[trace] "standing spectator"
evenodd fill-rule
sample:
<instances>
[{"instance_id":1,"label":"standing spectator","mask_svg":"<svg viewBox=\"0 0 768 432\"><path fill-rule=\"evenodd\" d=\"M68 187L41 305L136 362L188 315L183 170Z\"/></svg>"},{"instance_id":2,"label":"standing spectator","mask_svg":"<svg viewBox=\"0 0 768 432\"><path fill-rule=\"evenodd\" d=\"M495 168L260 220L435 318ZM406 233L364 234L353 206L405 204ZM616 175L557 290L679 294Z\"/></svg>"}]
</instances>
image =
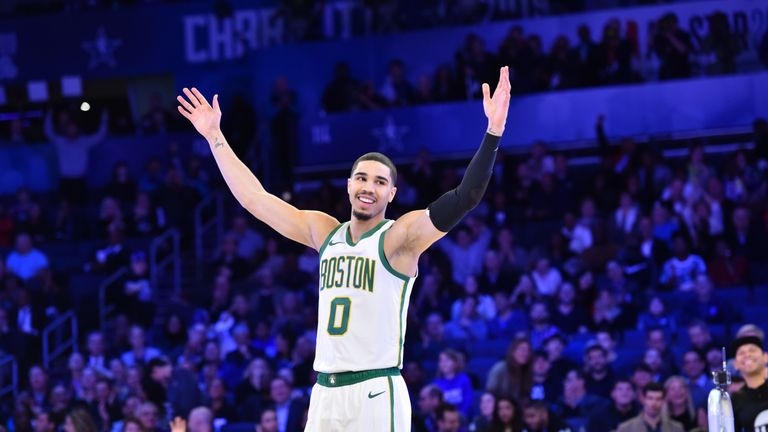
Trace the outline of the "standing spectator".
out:
<instances>
[{"instance_id":1,"label":"standing spectator","mask_svg":"<svg viewBox=\"0 0 768 432\"><path fill-rule=\"evenodd\" d=\"M446 349L441 352L439 356L438 369L438 378L432 383L442 390L444 402L450 403L456 407L465 419L469 419L472 415L473 405L475 400L473 388L469 378L465 372L463 372L464 362L463 356L459 352L452 349Z\"/></svg>"},{"instance_id":2,"label":"standing spectator","mask_svg":"<svg viewBox=\"0 0 768 432\"><path fill-rule=\"evenodd\" d=\"M579 69L576 76L578 79L577 86L584 87L595 86L599 84L599 77L600 49L592 40L590 27L586 24L582 24L578 28L577 32L578 36L578 42L571 50L571 57L578 63Z\"/></svg>"},{"instance_id":3,"label":"standing spectator","mask_svg":"<svg viewBox=\"0 0 768 432\"><path fill-rule=\"evenodd\" d=\"M508 348L505 359L498 362L489 370L486 386L486 390L498 397L503 396L514 398L515 400L524 401L529 399L532 385L532 361L533 353L530 342L525 339L515 339Z\"/></svg>"},{"instance_id":4,"label":"standing spectator","mask_svg":"<svg viewBox=\"0 0 768 432\"><path fill-rule=\"evenodd\" d=\"M60 178L60 188L62 196L75 204L84 204L87 190L85 177L88 166L90 149L104 139L107 133L108 117L106 110L102 112L100 126L96 133L92 135L82 135L79 127L74 120L67 115L62 123L63 135L56 131L53 124L53 113L49 111L45 120L45 132L47 139L53 143L57 150L59 160Z\"/></svg>"},{"instance_id":5,"label":"standing spectator","mask_svg":"<svg viewBox=\"0 0 768 432\"><path fill-rule=\"evenodd\" d=\"M679 423L674 421L663 415L663 409L665 394L665 389L661 384L655 383L651 383L644 387L642 391L643 397L641 400L643 407L642 412L637 416L619 425L617 432L646 432L650 429L665 432L684 432L683 428Z\"/></svg>"},{"instance_id":6,"label":"standing spectator","mask_svg":"<svg viewBox=\"0 0 768 432\"><path fill-rule=\"evenodd\" d=\"M48 267L48 260L45 254L34 247L31 237L26 233L21 233L17 235L15 243L15 250L7 256L5 265L8 271L14 274L24 281L28 281L34 277L40 270Z\"/></svg>"},{"instance_id":7,"label":"standing spectator","mask_svg":"<svg viewBox=\"0 0 768 432\"><path fill-rule=\"evenodd\" d=\"M460 226L455 229L456 233L455 242L450 236L446 236L436 243L448 256L451 262L453 271L452 275L455 283L463 285L467 276L480 273L482 266L482 259L484 251L487 249L492 237L489 229L484 226L479 226L474 235L469 227L465 226Z\"/></svg>"},{"instance_id":8,"label":"standing spectator","mask_svg":"<svg viewBox=\"0 0 768 432\"><path fill-rule=\"evenodd\" d=\"M689 59L693 49L690 37L687 33L678 27L678 18L674 13L670 13L663 16L658 22L657 33L654 39L654 48L661 62L659 77L662 80L681 78L687 78L691 76L691 67Z\"/></svg>"}]
</instances>

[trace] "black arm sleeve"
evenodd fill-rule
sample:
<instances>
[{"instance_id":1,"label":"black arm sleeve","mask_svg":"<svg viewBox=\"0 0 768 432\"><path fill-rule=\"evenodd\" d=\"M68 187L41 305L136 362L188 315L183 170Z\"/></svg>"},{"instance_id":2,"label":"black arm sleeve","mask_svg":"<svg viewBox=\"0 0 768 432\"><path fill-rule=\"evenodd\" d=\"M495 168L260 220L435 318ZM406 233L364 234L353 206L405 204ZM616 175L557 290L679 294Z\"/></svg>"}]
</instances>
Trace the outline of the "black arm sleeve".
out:
<instances>
[{"instance_id":1,"label":"black arm sleeve","mask_svg":"<svg viewBox=\"0 0 768 432\"><path fill-rule=\"evenodd\" d=\"M493 171L497 151L501 137L496 136L486 133L480 146L468 166L461 182L457 188L447 192L428 206L429 217L436 228L443 232L447 232L452 228L470 211L479 204L485 192Z\"/></svg>"}]
</instances>

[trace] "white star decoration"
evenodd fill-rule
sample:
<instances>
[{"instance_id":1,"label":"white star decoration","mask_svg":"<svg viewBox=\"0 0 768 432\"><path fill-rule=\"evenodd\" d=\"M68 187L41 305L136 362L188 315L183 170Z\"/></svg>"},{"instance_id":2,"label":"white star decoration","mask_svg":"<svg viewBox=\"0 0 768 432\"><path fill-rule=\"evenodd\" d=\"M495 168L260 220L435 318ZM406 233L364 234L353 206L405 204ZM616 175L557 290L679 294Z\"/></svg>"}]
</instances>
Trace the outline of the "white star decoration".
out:
<instances>
[{"instance_id":1,"label":"white star decoration","mask_svg":"<svg viewBox=\"0 0 768 432\"><path fill-rule=\"evenodd\" d=\"M114 56L114 52L122 43L122 41L118 39L110 39L106 34L104 27L100 27L94 40L83 42L82 47L90 54L89 69L93 69L99 65L102 64L112 67L116 67L116 61Z\"/></svg>"},{"instance_id":2,"label":"white star decoration","mask_svg":"<svg viewBox=\"0 0 768 432\"><path fill-rule=\"evenodd\" d=\"M379 141L379 152L385 153L389 148L398 151L403 151L404 145L403 147L402 137L409 131L409 127L405 126L398 126L392 117L388 116L383 127L373 129L372 133Z\"/></svg>"}]
</instances>

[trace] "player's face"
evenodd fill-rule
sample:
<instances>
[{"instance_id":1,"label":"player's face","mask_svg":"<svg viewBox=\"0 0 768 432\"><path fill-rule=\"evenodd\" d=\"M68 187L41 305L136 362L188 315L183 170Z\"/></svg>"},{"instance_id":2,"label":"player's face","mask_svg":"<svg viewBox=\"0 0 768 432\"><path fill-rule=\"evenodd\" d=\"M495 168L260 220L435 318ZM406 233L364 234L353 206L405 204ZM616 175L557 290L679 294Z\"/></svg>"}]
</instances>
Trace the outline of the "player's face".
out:
<instances>
[{"instance_id":1,"label":"player's face","mask_svg":"<svg viewBox=\"0 0 768 432\"><path fill-rule=\"evenodd\" d=\"M396 188L392 183L391 172L387 166L378 161L360 161L348 182L348 190L353 216L360 220L368 220L381 213L385 210L387 205L395 196Z\"/></svg>"}]
</instances>

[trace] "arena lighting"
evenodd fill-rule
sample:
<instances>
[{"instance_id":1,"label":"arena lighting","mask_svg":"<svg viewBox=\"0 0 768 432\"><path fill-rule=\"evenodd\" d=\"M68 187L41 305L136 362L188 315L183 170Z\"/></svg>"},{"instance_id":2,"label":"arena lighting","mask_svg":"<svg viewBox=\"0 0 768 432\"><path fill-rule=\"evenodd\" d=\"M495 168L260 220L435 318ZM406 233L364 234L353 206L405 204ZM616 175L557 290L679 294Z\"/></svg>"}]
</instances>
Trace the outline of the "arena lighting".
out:
<instances>
[{"instance_id":1,"label":"arena lighting","mask_svg":"<svg viewBox=\"0 0 768 432\"><path fill-rule=\"evenodd\" d=\"M29 81L27 84L28 97L29 101L34 102L44 102L48 100L49 95L47 82L43 81Z\"/></svg>"},{"instance_id":2,"label":"arena lighting","mask_svg":"<svg viewBox=\"0 0 768 432\"><path fill-rule=\"evenodd\" d=\"M82 78L79 76L72 75L68 76L63 76L61 79L61 87L63 96L72 97L77 97L82 96L83 91L82 82Z\"/></svg>"},{"instance_id":3,"label":"arena lighting","mask_svg":"<svg viewBox=\"0 0 768 432\"><path fill-rule=\"evenodd\" d=\"M80 106L80 110L84 112L85 112L89 111L91 107L89 103L87 101L83 101Z\"/></svg>"}]
</instances>

